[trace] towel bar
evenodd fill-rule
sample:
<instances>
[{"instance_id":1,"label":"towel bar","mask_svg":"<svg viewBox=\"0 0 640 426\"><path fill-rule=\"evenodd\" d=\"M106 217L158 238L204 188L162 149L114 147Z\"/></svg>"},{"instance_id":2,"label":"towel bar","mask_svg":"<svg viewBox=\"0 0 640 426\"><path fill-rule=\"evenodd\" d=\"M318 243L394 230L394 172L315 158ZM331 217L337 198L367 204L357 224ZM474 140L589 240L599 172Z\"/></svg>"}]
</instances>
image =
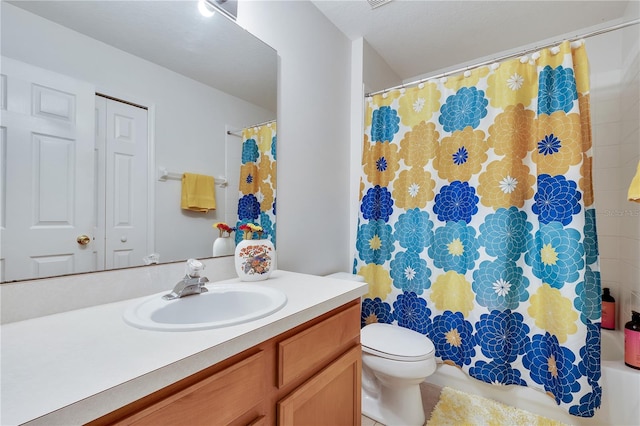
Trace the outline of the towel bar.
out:
<instances>
[{"instance_id":1,"label":"towel bar","mask_svg":"<svg viewBox=\"0 0 640 426\"><path fill-rule=\"evenodd\" d=\"M158 167L158 181L175 180L182 180L183 173L169 172L165 167ZM219 186L225 188L228 184L228 180L224 177L214 177L215 184Z\"/></svg>"}]
</instances>

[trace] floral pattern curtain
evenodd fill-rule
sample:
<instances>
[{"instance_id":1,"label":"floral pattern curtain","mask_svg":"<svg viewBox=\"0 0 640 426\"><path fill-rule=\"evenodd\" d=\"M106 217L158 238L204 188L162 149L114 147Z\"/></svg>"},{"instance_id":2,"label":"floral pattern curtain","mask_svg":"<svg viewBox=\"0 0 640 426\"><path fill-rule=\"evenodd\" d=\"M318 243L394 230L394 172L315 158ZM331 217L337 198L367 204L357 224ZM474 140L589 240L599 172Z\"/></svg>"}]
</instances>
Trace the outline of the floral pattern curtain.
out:
<instances>
[{"instance_id":1,"label":"floral pattern curtain","mask_svg":"<svg viewBox=\"0 0 640 426\"><path fill-rule=\"evenodd\" d=\"M463 74L367 98L359 217L354 272L364 277L370 287L362 306L362 326L374 322L394 323L422 333L433 341L439 361L458 367L476 379L493 384L530 386L547 393L573 415L591 417L600 404L600 283L591 172L592 164L588 63L584 43L564 44L524 57L470 70Z\"/></svg>"},{"instance_id":2,"label":"floral pattern curtain","mask_svg":"<svg viewBox=\"0 0 640 426\"><path fill-rule=\"evenodd\" d=\"M262 226L264 232L261 238L268 238L276 246L276 153L277 129L276 122L271 122L260 126L243 129L242 161L240 175L238 214L239 221L236 225L236 229L244 223L251 223ZM236 244L243 238L242 233L236 231ZM254 238L259 237L255 233Z\"/></svg>"}]
</instances>

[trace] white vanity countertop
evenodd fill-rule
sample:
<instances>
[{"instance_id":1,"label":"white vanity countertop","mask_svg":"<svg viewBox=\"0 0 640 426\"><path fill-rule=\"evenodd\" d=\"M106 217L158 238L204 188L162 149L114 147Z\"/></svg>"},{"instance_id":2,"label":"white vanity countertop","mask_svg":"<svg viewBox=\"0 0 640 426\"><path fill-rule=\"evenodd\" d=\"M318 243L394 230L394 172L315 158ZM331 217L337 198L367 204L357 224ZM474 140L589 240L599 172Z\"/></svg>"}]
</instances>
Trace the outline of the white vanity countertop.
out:
<instances>
[{"instance_id":1,"label":"white vanity countertop","mask_svg":"<svg viewBox=\"0 0 640 426\"><path fill-rule=\"evenodd\" d=\"M143 331L125 324L121 316L128 306L145 298L133 299L7 324L1 327L1 409L0 423L4 426L24 423L54 425L82 424L103 415L303 323L361 296L368 291L365 283L280 271L275 271L268 280L255 283L280 289L287 294L288 302L282 309L267 317L243 324L217 329L183 332ZM221 282L240 282L236 279Z\"/></svg>"}]
</instances>

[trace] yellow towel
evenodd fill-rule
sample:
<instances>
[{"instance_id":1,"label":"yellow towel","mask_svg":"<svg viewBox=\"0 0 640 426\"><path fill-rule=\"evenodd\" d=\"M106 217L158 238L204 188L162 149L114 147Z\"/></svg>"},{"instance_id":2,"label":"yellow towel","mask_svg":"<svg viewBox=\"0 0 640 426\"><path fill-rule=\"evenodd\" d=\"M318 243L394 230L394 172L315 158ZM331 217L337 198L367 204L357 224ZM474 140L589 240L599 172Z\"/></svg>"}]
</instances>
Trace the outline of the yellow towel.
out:
<instances>
[{"instance_id":1,"label":"yellow towel","mask_svg":"<svg viewBox=\"0 0 640 426\"><path fill-rule=\"evenodd\" d=\"M216 210L215 191L215 183L214 178L210 176L188 173L184 173L182 179L181 209L206 213L210 210Z\"/></svg>"},{"instance_id":2,"label":"yellow towel","mask_svg":"<svg viewBox=\"0 0 640 426\"><path fill-rule=\"evenodd\" d=\"M640 161L639 161L636 173L632 181L628 190L628 200L640 203Z\"/></svg>"}]
</instances>

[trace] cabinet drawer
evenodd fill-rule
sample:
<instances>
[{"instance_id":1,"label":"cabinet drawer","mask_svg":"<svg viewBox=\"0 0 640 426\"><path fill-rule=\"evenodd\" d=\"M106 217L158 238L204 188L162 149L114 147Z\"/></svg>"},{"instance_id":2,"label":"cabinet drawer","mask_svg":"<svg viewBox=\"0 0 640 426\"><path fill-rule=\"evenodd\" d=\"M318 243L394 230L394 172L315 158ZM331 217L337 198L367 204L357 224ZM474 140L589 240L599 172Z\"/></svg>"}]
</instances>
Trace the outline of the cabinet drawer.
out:
<instances>
[{"instance_id":1,"label":"cabinet drawer","mask_svg":"<svg viewBox=\"0 0 640 426\"><path fill-rule=\"evenodd\" d=\"M146 425L195 424L214 424L218 425L229 424L261 403L265 393L266 383L264 372L267 368L266 359L262 351L229 367L183 390L172 395L124 420L121 424Z\"/></svg>"},{"instance_id":2,"label":"cabinet drawer","mask_svg":"<svg viewBox=\"0 0 640 426\"><path fill-rule=\"evenodd\" d=\"M345 310L293 336L278 343L278 388L282 387L299 377L313 373L344 352L355 343L359 343L360 329L360 304L355 304Z\"/></svg>"}]
</instances>

